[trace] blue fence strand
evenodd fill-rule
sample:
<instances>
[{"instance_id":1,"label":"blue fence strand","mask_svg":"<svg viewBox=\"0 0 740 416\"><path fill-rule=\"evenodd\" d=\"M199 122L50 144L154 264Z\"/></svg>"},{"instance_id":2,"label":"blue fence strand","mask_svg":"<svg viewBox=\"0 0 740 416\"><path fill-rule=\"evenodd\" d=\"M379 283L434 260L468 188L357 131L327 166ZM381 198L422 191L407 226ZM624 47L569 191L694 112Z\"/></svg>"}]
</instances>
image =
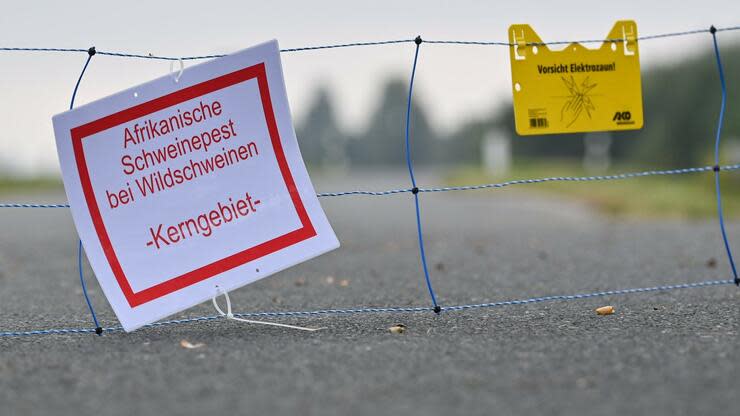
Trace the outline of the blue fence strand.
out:
<instances>
[{"instance_id":1,"label":"blue fence strand","mask_svg":"<svg viewBox=\"0 0 740 416\"><path fill-rule=\"evenodd\" d=\"M363 42L310 46L281 49L280 52L284 53L332 49L356 47L385 45L407 43L412 43L415 39L401 39L399 40L390 40ZM149 54L144 54L130 53L111 51L97 51L98 54L106 56L130 58L175 61L199 60L219 58L227 55L225 54L214 54L178 57L164 56ZM88 52L88 49L72 48L47 48L25 47L0 47L0 51L13 52L52 52L75 53Z\"/></svg>"},{"instance_id":2,"label":"blue fence strand","mask_svg":"<svg viewBox=\"0 0 740 416\"><path fill-rule=\"evenodd\" d=\"M78 240L78 270L80 282L83 294L87 305L91 315L96 329L100 327L98 320L87 290L87 286L85 281L83 267L83 263L82 259L83 255L83 248L81 240Z\"/></svg>"},{"instance_id":3,"label":"blue fence strand","mask_svg":"<svg viewBox=\"0 0 740 416\"><path fill-rule=\"evenodd\" d=\"M700 288L734 284L734 279L725 280L710 280L698 282L603 291L565 295L555 295L485 303L453 305L440 307L440 312L456 312L474 309L479 309L526 305L546 302L583 300L593 298L633 294ZM379 307L340 309L330 309L303 311L277 311L234 313L234 317L247 318L304 318L326 316L335 316L365 314L385 314L426 313L431 312L435 308L419 306L421 307ZM0 332L0 337L19 337L39 335L64 335L87 334L95 333L95 329L85 328L59 328L25 331L12 331ZM213 321L225 318L221 315L214 315L163 321L146 325L142 328L152 328L199 322ZM120 332L124 329L119 326L102 328L103 332Z\"/></svg>"},{"instance_id":4,"label":"blue fence strand","mask_svg":"<svg viewBox=\"0 0 740 416\"><path fill-rule=\"evenodd\" d=\"M358 190L318 193L317 197L370 196L386 196L410 192L414 195L417 230L421 262L427 287L432 300L432 307L377 307L299 311L256 312L236 313L235 317L305 317L381 313L417 313L433 311L437 313L530 304L542 302L579 300L599 297L708 287L731 284L740 284L725 226L720 184L720 172L740 170L740 163L720 166L720 142L726 107L726 86L716 33L740 30L740 26L683 31L637 37L641 41L707 33L712 33L715 56L721 85L722 97L715 141L715 166L710 166L636 172L594 176L567 176L512 180L498 183L430 188L418 188L414 173L411 150L411 119L413 86L422 38L334 44L283 49L282 53L409 43L413 41L416 45L407 101L405 140L406 161L412 187L407 188L377 191ZM614 290L567 295L555 295L496 302L439 306L431 282L427 266L420 210L420 193L462 191L505 188L510 186L564 181L570 182L610 181L655 176L710 172L714 172L718 216L722 237L734 279L703 281L699 282ZM73 108L79 86L93 55L97 54L117 57L166 60L196 60L216 58L224 56L219 54L181 57L173 57L102 51L96 49L11 47L0 47L0 52L31 52L88 53L87 59L74 88L69 108ZM124 331L121 326L101 328L87 291L82 265L82 243L78 243L78 264L80 283L96 328L57 328L23 331L0 331L0 337L16 337L44 335L98 334ZM150 328L223 319L221 315L215 315L163 321L146 325ZM423 42L433 44L510 46L509 42L449 40L424 40ZM0 203L0 208L70 208L68 203ZM587 39L583 40L530 43L534 45L552 45L578 43L618 42L625 39Z\"/></svg>"},{"instance_id":5,"label":"blue fence strand","mask_svg":"<svg viewBox=\"0 0 740 416\"><path fill-rule=\"evenodd\" d=\"M87 305L92 317L95 327L94 332L95 330L99 335L103 335L93 306L88 294L87 287L85 282L82 264L82 244L81 240L78 240L78 269L80 282L83 294ZM96 52L94 46L85 51L89 53L81 72L74 87L69 106L70 110L74 108L75 99L81 82L84 75L92 58Z\"/></svg>"},{"instance_id":6,"label":"blue fence strand","mask_svg":"<svg viewBox=\"0 0 740 416\"><path fill-rule=\"evenodd\" d=\"M78 90L83 77L86 71L94 53L90 55L89 53L82 70L78 78L72 93L69 109L73 109L76 96ZM92 47L91 50L95 50Z\"/></svg>"},{"instance_id":7,"label":"blue fence strand","mask_svg":"<svg viewBox=\"0 0 740 416\"><path fill-rule=\"evenodd\" d=\"M713 172L714 166L699 167L664 170L655 170L623 173L610 175L584 176L579 177L567 176L525 179L520 179L497 183L491 183L471 185L430 188L418 188L419 193L447 192L495 189L518 185L537 184L552 182L583 182L620 180L654 176L682 175L687 174ZM387 196L413 192L413 188L402 188L389 190L377 191L359 190L317 193L317 197L322 198L352 196ZM70 208L69 203L0 203L0 208ZM728 172L740 170L740 164L722 165L719 170Z\"/></svg>"},{"instance_id":8,"label":"blue fence strand","mask_svg":"<svg viewBox=\"0 0 740 416\"><path fill-rule=\"evenodd\" d=\"M426 258L421 217L417 183L415 178L411 152L410 137L413 88L418 60L420 46L422 42L421 37L417 37L415 41L416 45L408 92L405 131L405 153L407 166L412 186L411 191L414 199L416 224L421 263L427 288L432 301L435 312L439 313L439 308L429 274Z\"/></svg>"},{"instance_id":9,"label":"blue fence strand","mask_svg":"<svg viewBox=\"0 0 740 416\"><path fill-rule=\"evenodd\" d=\"M361 42L343 43L325 45L309 46L281 49L282 53L322 50L344 48L374 46L413 43L415 39L398 39L396 40L388 40ZM100 50L98 54L107 56L129 58L175 61L180 60L200 60L217 58L225 56L225 54L213 54L177 57L148 54L142 54ZM48 52L71 53L85 53L88 49L78 48L52 48L30 47L0 47L0 51L11 52ZM499 41L453 40L425 40L424 43L435 44L493 46L512 46L509 42ZM641 41L678 37L708 33L708 29L691 30L650 35L639 36L636 40ZM588 39L555 41L527 44L536 46L543 45L559 45L575 43L582 43L582 44L625 41L621 38L615 39ZM717 32L732 31L740 30L740 26L730 26L716 29Z\"/></svg>"},{"instance_id":10,"label":"blue fence strand","mask_svg":"<svg viewBox=\"0 0 740 416\"><path fill-rule=\"evenodd\" d=\"M727 94L725 77L716 35L716 30L713 26L710 30L712 36L713 44L721 87L721 104L716 134L714 158L715 156L715 166L719 167L720 159L720 146L722 129L725 115ZM740 286L740 279L738 276L736 267L727 235L724 219L720 182L720 170L715 168L714 174L718 216L722 238L727 255L731 270L733 274L735 284Z\"/></svg>"}]
</instances>

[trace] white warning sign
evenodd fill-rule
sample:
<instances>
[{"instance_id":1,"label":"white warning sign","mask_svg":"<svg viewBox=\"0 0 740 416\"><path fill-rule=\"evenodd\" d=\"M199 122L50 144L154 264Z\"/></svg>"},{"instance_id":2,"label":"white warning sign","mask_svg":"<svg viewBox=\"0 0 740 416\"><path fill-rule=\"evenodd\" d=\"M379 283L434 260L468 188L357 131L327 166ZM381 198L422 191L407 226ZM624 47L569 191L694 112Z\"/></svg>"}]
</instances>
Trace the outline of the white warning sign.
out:
<instances>
[{"instance_id":1,"label":"white warning sign","mask_svg":"<svg viewBox=\"0 0 740 416\"><path fill-rule=\"evenodd\" d=\"M273 41L186 69L177 82L169 75L53 117L53 122L65 187L76 226L94 272L123 327L129 331L202 302L224 291L229 291L336 248L339 243L319 203L300 154L288 106L277 41Z\"/></svg>"}]
</instances>

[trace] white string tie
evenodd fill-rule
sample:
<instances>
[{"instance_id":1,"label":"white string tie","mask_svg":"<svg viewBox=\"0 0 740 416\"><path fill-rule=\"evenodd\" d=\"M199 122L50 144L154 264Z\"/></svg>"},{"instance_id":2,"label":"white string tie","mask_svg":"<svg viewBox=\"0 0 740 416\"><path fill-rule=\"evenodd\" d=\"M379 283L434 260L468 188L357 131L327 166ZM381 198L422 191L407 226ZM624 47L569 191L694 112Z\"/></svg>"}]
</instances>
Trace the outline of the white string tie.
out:
<instances>
[{"instance_id":1,"label":"white string tie","mask_svg":"<svg viewBox=\"0 0 740 416\"><path fill-rule=\"evenodd\" d=\"M313 328L297 326L279 323L262 321L250 320L234 316L232 309L230 298L228 292L218 289L218 293L212 299L213 305L219 314L229 320L238 321L253 324L266 325L286 328L312 332L318 331L326 328L325 327L317 328ZM220 294L223 294L226 300L226 312L223 311L218 304L217 299Z\"/></svg>"}]
</instances>

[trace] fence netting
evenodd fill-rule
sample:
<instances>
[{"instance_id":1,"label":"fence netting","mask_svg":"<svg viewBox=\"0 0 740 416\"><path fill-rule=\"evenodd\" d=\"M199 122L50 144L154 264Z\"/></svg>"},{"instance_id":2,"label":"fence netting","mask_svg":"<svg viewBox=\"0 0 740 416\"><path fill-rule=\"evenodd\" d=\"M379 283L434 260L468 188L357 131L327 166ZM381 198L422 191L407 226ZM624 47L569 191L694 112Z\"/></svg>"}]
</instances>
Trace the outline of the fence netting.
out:
<instances>
[{"instance_id":1,"label":"fence netting","mask_svg":"<svg viewBox=\"0 0 740 416\"><path fill-rule=\"evenodd\" d=\"M411 142L411 116L414 80L416 75L420 49L423 44L439 44L463 46L511 46L509 42L452 40L428 40L420 38L334 44L281 49L281 53L311 52L316 50L407 44L413 45L413 60L406 104L404 141L405 147L405 160L410 182L408 187L378 191L364 190L349 190L316 194L321 198L350 197L379 197L401 194L410 194L413 199L421 269L431 302L426 306L410 307L366 307L296 311L274 311L233 313L234 317L243 318L315 317L319 316L382 313L440 313L558 301L566 301L601 297L740 284L725 224L720 183L721 173L740 170L740 163L720 165L720 147L726 108L727 89L717 37L717 33L740 30L740 26L717 28L713 26L707 29L676 32L637 37L640 41L686 36L711 35L721 89L721 98L714 144L714 165L664 170L653 170L596 176L565 176L510 180L503 182L444 187L419 187L415 178ZM730 273L726 279L612 290L588 293L544 296L497 302L451 305L442 305L438 303L427 264L421 215L421 196L428 193L472 191L551 182L587 182L625 180L656 176L699 174L712 172L714 176L718 223L728 262ZM70 110L74 107L75 98L86 71L95 55L123 58L175 61L214 59L225 55L210 55L177 57L98 50L94 47L88 48L60 48L0 47L0 52L55 53L78 53L87 55L84 65L75 85L70 104ZM102 326L98 320L92 301L88 295L82 265L82 243L78 247L78 267L81 286L94 326L77 328L46 328L33 330L0 332L0 337L64 334L99 334L124 331L120 326ZM42 203L2 202L0 208L15 209L61 209L70 208L68 203ZM224 315L212 315L157 322L144 327L157 327L222 319ZM575 43L621 42L625 39L587 39L536 43L531 45L558 45Z\"/></svg>"}]
</instances>

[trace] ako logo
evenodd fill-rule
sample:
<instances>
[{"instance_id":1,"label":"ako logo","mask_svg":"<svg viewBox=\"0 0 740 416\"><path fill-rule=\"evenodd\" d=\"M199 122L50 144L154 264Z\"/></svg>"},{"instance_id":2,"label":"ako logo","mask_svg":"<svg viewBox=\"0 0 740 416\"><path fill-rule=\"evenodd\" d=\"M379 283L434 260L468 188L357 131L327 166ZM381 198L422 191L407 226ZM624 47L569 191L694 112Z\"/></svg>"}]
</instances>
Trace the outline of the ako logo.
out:
<instances>
[{"instance_id":1,"label":"ako logo","mask_svg":"<svg viewBox=\"0 0 740 416\"><path fill-rule=\"evenodd\" d=\"M630 111L616 111L612 119L612 121L616 122L616 124L621 125L625 125L632 124L636 123L632 120L631 121L632 116Z\"/></svg>"}]
</instances>

